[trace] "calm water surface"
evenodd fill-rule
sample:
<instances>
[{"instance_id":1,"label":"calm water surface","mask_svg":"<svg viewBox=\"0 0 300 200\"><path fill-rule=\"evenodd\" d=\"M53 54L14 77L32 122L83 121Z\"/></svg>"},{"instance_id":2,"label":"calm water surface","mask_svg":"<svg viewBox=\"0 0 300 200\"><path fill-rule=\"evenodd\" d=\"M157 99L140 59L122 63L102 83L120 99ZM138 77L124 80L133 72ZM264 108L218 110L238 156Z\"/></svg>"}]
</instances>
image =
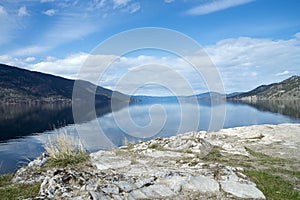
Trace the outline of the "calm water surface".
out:
<instances>
[{"instance_id":1,"label":"calm water surface","mask_svg":"<svg viewBox=\"0 0 300 200\"><path fill-rule=\"evenodd\" d=\"M19 167L38 156L44 151L43 147L50 134L55 134L63 131L79 135L88 151L93 152L101 149L105 149L123 145L129 142L136 142L142 140L147 140L157 137L167 137L181 133L192 131L208 130L212 113L210 104L200 104L184 103L180 106L176 103L163 102L160 105L148 103L137 103L130 105L128 109L124 107L112 113L109 107L103 107L97 110L98 118L80 124L75 126L72 116L72 108L68 106L58 105L42 105L36 106L14 105L0 105L1 114L0 119L0 173L6 173L13 172ZM226 115L223 126L209 127L215 131L222 127L226 128L262 124L300 123L300 100L296 101L285 101L259 102L255 104L235 103L228 103L214 106L214 110L225 105L226 111ZM183 109L186 114L181 114ZM199 115L199 121L195 121ZM101 131L99 133L99 127L101 127ZM200 112L195 113L196 109ZM197 126L195 130L195 122Z\"/></svg>"}]
</instances>

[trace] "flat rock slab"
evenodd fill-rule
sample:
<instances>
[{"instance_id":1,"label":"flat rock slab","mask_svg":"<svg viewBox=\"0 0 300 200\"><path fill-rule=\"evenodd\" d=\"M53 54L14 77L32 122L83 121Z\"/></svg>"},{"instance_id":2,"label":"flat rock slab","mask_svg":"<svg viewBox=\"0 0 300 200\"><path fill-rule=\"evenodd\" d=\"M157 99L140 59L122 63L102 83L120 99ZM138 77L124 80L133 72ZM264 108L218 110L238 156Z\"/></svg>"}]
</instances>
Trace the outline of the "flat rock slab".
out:
<instances>
[{"instance_id":1,"label":"flat rock slab","mask_svg":"<svg viewBox=\"0 0 300 200\"><path fill-rule=\"evenodd\" d=\"M119 157L113 152L105 151L101 151L93 154L91 154L91 158L94 165L100 170L112 169L121 168L128 166L131 164L131 161L126 159L126 158Z\"/></svg>"},{"instance_id":2,"label":"flat rock slab","mask_svg":"<svg viewBox=\"0 0 300 200\"><path fill-rule=\"evenodd\" d=\"M253 185L251 184L245 184L237 182L231 181L223 181L222 183L221 181L221 186L224 191L237 197L247 199L247 198L254 199L265 199L265 197L263 193Z\"/></svg>"}]
</instances>

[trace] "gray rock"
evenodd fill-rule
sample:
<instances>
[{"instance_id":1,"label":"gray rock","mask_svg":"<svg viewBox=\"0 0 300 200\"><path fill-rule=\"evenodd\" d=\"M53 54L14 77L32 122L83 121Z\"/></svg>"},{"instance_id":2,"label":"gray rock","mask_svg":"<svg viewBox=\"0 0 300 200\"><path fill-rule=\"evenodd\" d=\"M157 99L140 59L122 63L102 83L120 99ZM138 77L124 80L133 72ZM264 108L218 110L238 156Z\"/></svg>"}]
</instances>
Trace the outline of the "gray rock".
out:
<instances>
[{"instance_id":1,"label":"gray rock","mask_svg":"<svg viewBox=\"0 0 300 200\"><path fill-rule=\"evenodd\" d=\"M140 190L142 189L136 189L138 190L133 190L133 191L129 193L128 198L128 199L132 200L139 199L145 199L149 198L145 195L145 193Z\"/></svg>"},{"instance_id":2,"label":"gray rock","mask_svg":"<svg viewBox=\"0 0 300 200\"><path fill-rule=\"evenodd\" d=\"M124 181L120 181L115 184L122 190L128 193L137 188L137 186L128 182Z\"/></svg>"},{"instance_id":3,"label":"gray rock","mask_svg":"<svg viewBox=\"0 0 300 200\"><path fill-rule=\"evenodd\" d=\"M177 176L173 176L166 178L160 181L162 183L166 185L173 191L176 193L179 193L182 189L182 187L186 184L188 179L187 177Z\"/></svg>"},{"instance_id":4,"label":"gray rock","mask_svg":"<svg viewBox=\"0 0 300 200\"><path fill-rule=\"evenodd\" d=\"M222 181L221 184L221 186L224 191L233 195L240 198L248 198L261 199L265 199L265 198L264 194L253 185L251 184L246 184L233 181Z\"/></svg>"},{"instance_id":5,"label":"gray rock","mask_svg":"<svg viewBox=\"0 0 300 200\"><path fill-rule=\"evenodd\" d=\"M145 194L150 197L152 196L150 195L154 195L153 194L152 190L153 191L158 195L158 198L166 198L166 197L170 198L176 195L177 194L173 192L170 188L165 185L159 184L154 184L156 185L152 185L148 187L142 189L143 192L148 191ZM148 192L151 191L149 196L147 193Z\"/></svg>"},{"instance_id":6,"label":"gray rock","mask_svg":"<svg viewBox=\"0 0 300 200\"><path fill-rule=\"evenodd\" d=\"M110 200L111 198L110 197L105 195L104 193L100 192L95 192L91 191L90 194L92 200Z\"/></svg>"},{"instance_id":7,"label":"gray rock","mask_svg":"<svg viewBox=\"0 0 300 200\"><path fill-rule=\"evenodd\" d=\"M91 162L100 170L111 169L122 168L130 165L132 161L128 160L127 160L121 157L115 156L117 155L113 152L100 151L100 152L95 153L91 154Z\"/></svg>"},{"instance_id":8,"label":"gray rock","mask_svg":"<svg viewBox=\"0 0 300 200\"><path fill-rule=\"evenodd\" d=\"M138 179L136 183L135 184L137 188L142 188L140 187L148 186L154 184L155 179L154 177L150 177L148 178L144 178Z\"/></svg>"},{"instance_id":9,"label":"gray rock","mask_svg":"<svg viewBox=\"0 0 300 200\"><path fill-rule=\"evenodd\" d=\"M118 187L117 186L113 184L109 184L109 185L102 186L101 189L104 193L109 194L119 194L119 190L120 191Z\"/></svg>"},{"instance_id":10,"label":"gray rock","mask_svg":"<svg viewBox=\"0 0 300 200\"><path fill-rule=\"evenodd\" d=\"M41 166L46 163L48 159L48 155L44 153L41 155L41 156L32 161L27 164L28 167Z\"/></svg>"},{"instance_id":11,"label":"gray rock","mask_svg":"<svg viewBox=\"0 0 300 200\"><path fill-rule=\"evenodd\" d=\"M83 200L85 199L81 196L77 196L77 197L72 198L72 200Z\"/></svg>"},{"instance_id":12,"label":"gray rock","mask_svg":"<svg viewBox=\"0 0 300 200\"><path fill-rule=\"evenodd\" d=\"M204 193L215 193L219 191L219 185L217 181L211 178L204 176L195 176L197 177L191 176L188 182L190 184L188 184L183 187L187 187L187 188L192 190L197 191Z\"/></svg>"}]
</instances>

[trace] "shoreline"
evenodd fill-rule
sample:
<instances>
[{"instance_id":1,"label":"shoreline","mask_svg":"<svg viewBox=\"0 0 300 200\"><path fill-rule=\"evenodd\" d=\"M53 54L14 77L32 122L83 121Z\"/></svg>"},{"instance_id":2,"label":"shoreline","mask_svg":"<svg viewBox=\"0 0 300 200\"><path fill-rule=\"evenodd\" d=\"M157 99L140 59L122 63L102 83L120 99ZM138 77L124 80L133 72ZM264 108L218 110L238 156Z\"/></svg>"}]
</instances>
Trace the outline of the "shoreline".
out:
<instances>
[{"instance_id":1,"label":"shoreline","mask_svg":"<svg viewBox=\"0 0 300 200\"><path fill-rule=\"evenodd\" d=\"M46 166L48 157L44 155L18 170L12 180L13 184L39 184L38 194L35 194L33 199L41 198L68 199L106 199L116 198L123 199L142 199L146 198L177 199L184 198L195 199L199 198L212 199L260 199L271 198L275 189L270 189L273 181L279 179L281 184L275 183L283 188L276 188L287 198L300 197L300 141L300 124L281 124L277 125L260 125L248 126L225 129L215 132L190 132L167 138L159 138L110 150L100 151L90 154L90 161L76 165L71 165L64 168ZM285 193L287 189L291 193Z\"/></svg>"}]
</instances>

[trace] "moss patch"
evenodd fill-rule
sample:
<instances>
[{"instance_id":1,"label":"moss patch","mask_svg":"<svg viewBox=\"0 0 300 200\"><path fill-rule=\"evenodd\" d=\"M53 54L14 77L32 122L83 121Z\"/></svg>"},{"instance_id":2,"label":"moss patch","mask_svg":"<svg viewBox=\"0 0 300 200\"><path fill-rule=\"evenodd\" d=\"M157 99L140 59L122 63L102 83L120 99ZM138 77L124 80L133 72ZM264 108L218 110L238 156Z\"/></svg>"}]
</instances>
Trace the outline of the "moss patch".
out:
<instances>
[{"instance_id":1,"label":"moss patch","mask_svg":"<svg viewBox=\"0 0 300 200\"><path fill-rule=\"evenodd\" d=\"M0 178L0 195L1 199L5 200L18 199L22 199L29 198L37 196L39 192L40 184L15 184L11 182L13 175L9 174L7 175L1 175Z\"/></svg>"},{"instance_id":2,"label":"moss patch","mask_svg":"<svg viewBox=\"0 0 300 200\"><path fill-rule=\"evenodd\" d=\"M238 155L230 154L223 152L221 147L217 147L215 146L206 156L201 159L207 162L215 162L220 163L225 165L236 166L240 166L245 169L245 173L252 181L256 183L258 188L263 192L268 199L300 199L299 191L294 188L300 188L300 173L299 168L296 167L297 161L290 160L269 156L263 153L257 152L245 147L249 154L249 156Z\"/></svg>"},{"instance_id":3,"label":"moss patch","mask_svg":"<svg viewBox=\"0 0 300 200\"><path fill-rule=\"evenodd\" d=\"M148 146L148 148L158 150L160 151L167 150L159 144L152 144Z\"/></svg>"},{"instance_id":4,"label":"moss patch","mask_svg":"<svg viewBox=\"0 0 300 200\"><path fill-rule=\"evenodd\" d=\"M283 165L288 162L291 162L285 159L269 156L265 154L258 152L256 152L246 147L245 148L249 153L252 156L256 158L256 160L262 163L267 164L279 164Z\"/></svg>"},{"instance_id":5,"label":"moss patch","mask_svg":"<svg viewBox=\"0 0 300 200\"><path fill-rule=\"evenodd\" d=\"M252 181L256 183L258 188L270 199L278 200L281 199L281 200L285 199L290 200L295 199L300 199L300 193L293 188L292 184L291 184L283 178L280 176L264 171L250 170L246 170L245 173L247 175L252 179Z\"/></svg>"}]
</instances>

